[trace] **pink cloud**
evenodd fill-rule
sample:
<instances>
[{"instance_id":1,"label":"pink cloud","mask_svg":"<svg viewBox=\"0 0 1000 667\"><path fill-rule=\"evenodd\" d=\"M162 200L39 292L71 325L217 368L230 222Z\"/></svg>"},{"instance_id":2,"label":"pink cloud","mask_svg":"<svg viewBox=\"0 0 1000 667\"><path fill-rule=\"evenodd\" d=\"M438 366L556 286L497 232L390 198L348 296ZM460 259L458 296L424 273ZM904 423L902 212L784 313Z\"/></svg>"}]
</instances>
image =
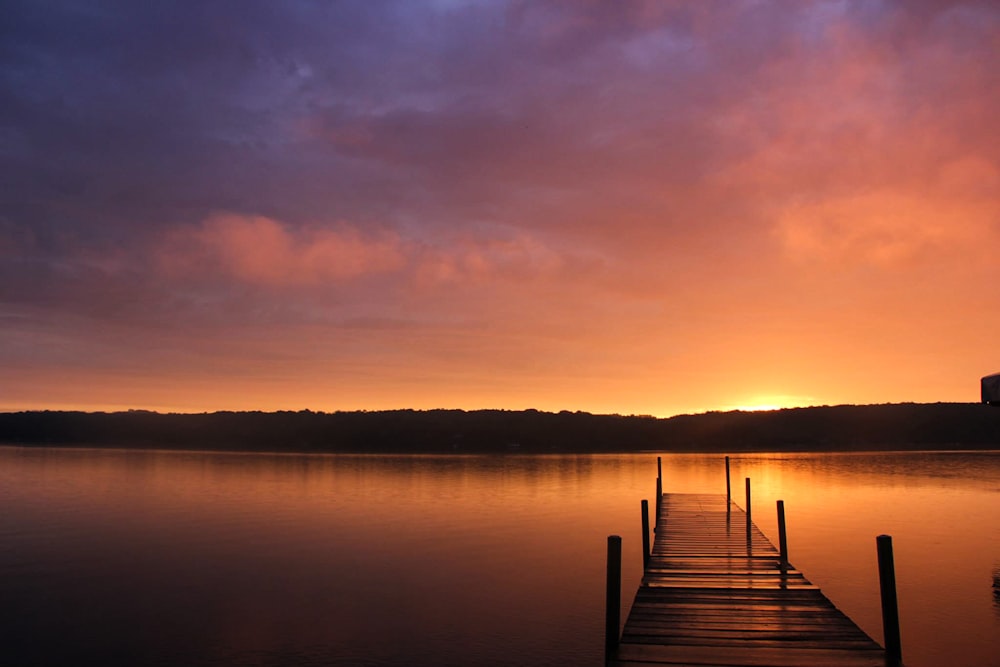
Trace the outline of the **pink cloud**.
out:
<instances>
[{"instance_id":1,"label":"pink cloud","mask_svg":"<svg viewBox=\"0 0 1000 667\"><path fill-rule=\"evenodd\" d=\"M770 230L781 251L805 264L866 265L899 270L933 265L939 270L970 262L982 264L992 261L983 250L1000 243L1000 181L994 144L983 139L997 133L996 115L983 114L983 90L996 90L996 72L952 35L955 25L963 25L966 40L987 40L976 26L976 16L951 10L909 21L890 19L871 25L839 19L828 21L813 38L827 47L818 51L809 41L792 41L787 52L755 72L753 89L718 109L712 121L720 139L741 150L709 179L716 189L724 188L748 204L743 218Z\"/></svg>"},{"instance_id":2,"label":"pink cloud","mask_svg":"<svg viewBox=\"0 0 1000 667\"><path fill-rule=\"evenodd\" d=\"M831 262L866 263L886 268L894 268L909 264L930 253L938 254L944 248L977 244L978 234L971 233L971 225L975 224L982 232L983 219L975 220L978 212L962 206L944 204L918 195L888 191L877 191L869 193L789 206L777 220L777 232L787 252L798 260L812 262L818 260Z\"/></svg>"},{"instance_id":3,"label":"pink cloud","mask_svg":"<svg viewBox=\"0 0 1000 667\"><path fill-rule=\"evenodd\" d=\"M525 231L506 227L475 229L469 232L408 240L393 231L368 234L345 222L329 226L310 225L298 228L267 217L217 214L198 224L171 230L157 253L157 264L163 274L175 278L195 278L220 275L247 284L275 287L304 287L352 281L367 276L390 275L423 291L432 291L456 284L483 285L493 282L518 282L572 271L577 274L600 265L599 259L560 249Z\"/></svg>"},{"instance_id":4,"label":"pink cloud","mask_svg":"<svg viewBox=\"0 0 1000 667\"><path fill-rule=\"evenodd\" d=\"M348 281L366 275L399 271L406 263L403 245L396 234L363 235L357 228L343 222L330 227L312 226L296 229L267 217L220 214L209 218L199 225L173 231L160 257L162 266L171 274L219 271L243 282L271 286L299 286Z\"/></svg>"}]
</instances>

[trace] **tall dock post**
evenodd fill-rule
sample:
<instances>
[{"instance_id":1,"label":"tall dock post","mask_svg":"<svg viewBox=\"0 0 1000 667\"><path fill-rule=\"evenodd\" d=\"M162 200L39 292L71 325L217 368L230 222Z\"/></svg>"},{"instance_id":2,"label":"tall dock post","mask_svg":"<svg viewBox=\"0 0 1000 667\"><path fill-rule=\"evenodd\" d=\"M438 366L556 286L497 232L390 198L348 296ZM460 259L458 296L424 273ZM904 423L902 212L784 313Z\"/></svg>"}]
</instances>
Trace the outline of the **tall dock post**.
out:
<instances>
[{"instance_id":1,"label":"tall dock post","mask_svg":"<svg viewBox=\"0 0 1000 667\"><path fill-rule=\"evenodd\" d=\"M900 634L892 542L891 535L880 535L876 537L884 640L886 655L886 661L888 665L902 665Z\"/></svg>"},{"instance_id":2,"label":"tall dock post","mask_svg":"<svg viewBox=\"0 0 1000 667\"><path fill-rule=\"evenodd\" d=\"M648 501L644 498L641 503L642 537L643 561L643 570L644 574L649 563L650 555L649 518Z\"/></svg>"},{"instance_id":3,"label":"tall dock post","mask_svg":"<svg viewBox=\"0 0 1000 667\"><path fill-rule=\"evenodd\" d=\"M783 500L777 500L777 515L779 538L779 550L780 566L783 571L789 568L787 540L784 505Z\"/></svg>"},{"instance_id":4,"label":"tall dock post","mask_svg":"<svg viewBox=\"0 0 1000 667\"><path fill-rule=\"evenodd\" d=\"M728 514L730 510L731 498L730 471L730 457L726 455L725 460L726 484L726 492L727 510Z\"/></svg>"},{"instance_id":5,"label":"tall dock post","mask_svg":"<svg viewBox=\"0 0 1000 667\"><path fill-rule=\"evenodd\" d=\"M662 481L660 477L658 477L656 487L655 512L655 524L654 531L660 525L661 510L662 490Z\"/></svg>"},{"instance_id":6,"label":"tall dock post","mask_svg":"<svg viewBox=\"0 0 1000 667\"><path fill-rule=\"evenodd\" d=\"M608 539L607 552L606 607L605 648L605 665L609 664L619 645L621 592L621 560L622 538L617 535L609 535Z\"/></svg>"},{"instance_id":7,"label":"tall dock post","mask_svg":"<svg viewBox=\"0 0 1000 667\"><path fill-rule=\"evenodd\" d=\"M655 515L654 532L659 524L660 518L660 511L661 498L663 490L662 467L662 458L658 456L657 459L657 480L655 504Z\"/></svg>"},{"instance_id":8,"label":"tall dock post","mask_svg":"<svg viewBox=\"0 0 1000 667\"><path fill-rule=\"evenodd\" d=\"M747 539L749 542L750 538L752 525L751 512L751 484L750 479L748 476L745 481L746 508L745 506L746 521Z\"/></svg>"}]
</instances>

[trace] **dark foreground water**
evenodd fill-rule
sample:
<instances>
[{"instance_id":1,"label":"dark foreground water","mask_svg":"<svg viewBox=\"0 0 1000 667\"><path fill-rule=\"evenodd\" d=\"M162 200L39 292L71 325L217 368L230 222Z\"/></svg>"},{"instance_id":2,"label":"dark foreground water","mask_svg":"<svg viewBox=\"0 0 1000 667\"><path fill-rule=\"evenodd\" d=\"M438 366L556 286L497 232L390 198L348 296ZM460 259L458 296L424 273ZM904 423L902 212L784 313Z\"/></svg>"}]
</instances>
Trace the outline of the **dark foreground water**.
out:
<instances>
[{"instance_id":1,"label":"dark foreground water","mask_svg":"<svg viewBox=\"0 0 1000 667\"><path fill-rule=\"evenodd\" d=\"M608 533L624 536L624 614L640 580L639 500L654 496L656 455L518 456L319 456L0 448L0 665L601 665L605 546ZM1000 452L926 454L762 455L732 457L733 487L742 505L743 477L753 478L754 520L775 541L774 501L785 499L792 562L869 633L881 640L874 536L884 532L894 536L904 658L909 667L1000 666L1000 604L990 585L1000 565ZM722 456L664 455L667 491L725 493Z\"/></svg>"}]
</instances>

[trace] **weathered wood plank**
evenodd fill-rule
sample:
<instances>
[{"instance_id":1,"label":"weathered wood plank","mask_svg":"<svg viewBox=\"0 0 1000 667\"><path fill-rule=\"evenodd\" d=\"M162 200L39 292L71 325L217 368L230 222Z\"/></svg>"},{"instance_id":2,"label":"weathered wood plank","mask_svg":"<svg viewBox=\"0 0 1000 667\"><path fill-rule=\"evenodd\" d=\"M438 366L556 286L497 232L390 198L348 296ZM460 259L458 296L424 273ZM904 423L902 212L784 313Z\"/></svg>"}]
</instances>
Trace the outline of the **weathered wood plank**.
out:
<instances>
[{"instance_id":1,"label":"weathered wood plank","mask_svg":"<svg viewBox=\"0 0 1000 667\"><path fill-rule=\"evenodd\" d=\"M678 646L661 646L646 644L622 644L618 652L619 666L660 664L673 665L691 665L711 667L885 667L884 651L879 650L811 649L786 647L775 649L729 647L721 650L716 647Z\"/></svg>"},{"instance_id":2,"label":"weathered wood plank","mask_svg":"<svg viewBox=\"0 0 1000 667\"><path fill-rule=\"evenodd\" d=\"M853 628L851 620L831 615L796 616L786 617L774 614L760 614L733 616L701 614L666 614L640 610L631 620L634 625L653 624L670 627L743 628L756 628L819 627L832 630L838 627Z\"/></svg>"}]
</instances>

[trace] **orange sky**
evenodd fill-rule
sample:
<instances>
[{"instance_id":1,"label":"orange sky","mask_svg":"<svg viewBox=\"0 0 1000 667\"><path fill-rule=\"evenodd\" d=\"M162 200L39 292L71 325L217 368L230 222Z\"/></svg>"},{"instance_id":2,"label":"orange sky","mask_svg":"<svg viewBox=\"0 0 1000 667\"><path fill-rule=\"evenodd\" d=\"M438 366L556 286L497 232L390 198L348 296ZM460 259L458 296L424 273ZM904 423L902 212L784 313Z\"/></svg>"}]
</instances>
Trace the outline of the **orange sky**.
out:
<instances>
[{"instance_id":1,"label":"orange sky","mask_svg":"<svg viewBox=\"0 0 1000 667\"><path fill-rule=\"evenodd\" d=\"M979 376L1000 370L1000 12L993 2L755 3L491 3L242 4L232 13L213 6L155 19L139 6L127 13L15 6L0 39L0 183L0 405L0 409L239 409L528 408L663 415L740 407L915 401L977 401Z\"/></svg>"}]
</instances>

